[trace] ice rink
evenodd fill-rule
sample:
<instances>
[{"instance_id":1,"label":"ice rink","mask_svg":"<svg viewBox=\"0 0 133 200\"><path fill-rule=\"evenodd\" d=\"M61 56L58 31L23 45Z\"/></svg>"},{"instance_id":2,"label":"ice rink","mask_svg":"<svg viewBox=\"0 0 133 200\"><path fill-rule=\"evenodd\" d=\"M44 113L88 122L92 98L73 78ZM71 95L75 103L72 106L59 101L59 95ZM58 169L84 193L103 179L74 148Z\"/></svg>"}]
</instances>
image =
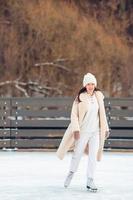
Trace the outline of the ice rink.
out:
<instances>
[{"instance_id":1,"label":"ice rink","mask_svg":"<svg viewBox=\"0 0 133 200\"><path fill-rule=\"evenodd\" d=\"M63 186L64 180L68 172L71 157L71 153L66 154L68 155L61 162L56 156L55 152L33 152L1 151L0 154L0 200L90 200L133 200L133 153L124 153L104 152L104 155L102 161L98 163L96 174L96 179L95 181L99 189L98 193L91 193L86 190L86 176L87 160L87 156L84 155L81 160L78 170L75 175L73 179L69 188L65 189Z\"/></svg>"}]
</instances>

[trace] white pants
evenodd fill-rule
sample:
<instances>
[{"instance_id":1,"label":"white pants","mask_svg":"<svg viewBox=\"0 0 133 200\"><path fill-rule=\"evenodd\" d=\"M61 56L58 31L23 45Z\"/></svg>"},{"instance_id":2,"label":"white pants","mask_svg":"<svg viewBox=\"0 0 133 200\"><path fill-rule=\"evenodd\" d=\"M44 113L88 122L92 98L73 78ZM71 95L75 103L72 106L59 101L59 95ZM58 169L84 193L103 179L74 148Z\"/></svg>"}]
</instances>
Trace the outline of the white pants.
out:
<instances>
[{"instance_id":1,"label":"white pants","mask_svg":"<svg viewBox=\"0 0 133 200\"><path fill-rule=\"evenodd\" d=\"M75 146L70 166L70 171L75 172L76 172L77 169L81 158L84 152L85 147L87 144L88 142L89 146L88 162L87 169L87 177L94 178L94 173L96 168L97 158L97 154L99 146L99 133L95 133L90 135L88 134L82 134L80 135L80 139L75 141Z\"/></svg>"}]
</instances>

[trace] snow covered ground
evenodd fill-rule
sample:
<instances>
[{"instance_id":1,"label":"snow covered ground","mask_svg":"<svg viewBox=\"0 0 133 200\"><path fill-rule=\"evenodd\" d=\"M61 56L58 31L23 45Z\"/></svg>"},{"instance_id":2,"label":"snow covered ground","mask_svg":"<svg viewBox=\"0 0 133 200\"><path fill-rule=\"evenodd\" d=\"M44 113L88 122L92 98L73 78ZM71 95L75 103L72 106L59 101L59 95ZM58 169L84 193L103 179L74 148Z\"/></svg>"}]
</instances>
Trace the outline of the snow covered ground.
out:
<instances>
[{"instance_id":1,"label":"snow covered ground","mask_svg":"<svg viewBox=\"0 0 133 200\"><path fill-rule=\"evenodd\" d=\"M124 153L104 152L103 161L98 163L96 174L96 183L100 190L96 193L91 193L86 190L86 174L87 156L83 156L79 166L79 168L73 179L69 188L65 189L63 186L64 180L67 174L71 157L71 153L68 153L64 160L62 162L56 157L55 152L14 152L0 151L0 200L90 200L133 200L133 153Z\"/></svg>"}]
</instances>

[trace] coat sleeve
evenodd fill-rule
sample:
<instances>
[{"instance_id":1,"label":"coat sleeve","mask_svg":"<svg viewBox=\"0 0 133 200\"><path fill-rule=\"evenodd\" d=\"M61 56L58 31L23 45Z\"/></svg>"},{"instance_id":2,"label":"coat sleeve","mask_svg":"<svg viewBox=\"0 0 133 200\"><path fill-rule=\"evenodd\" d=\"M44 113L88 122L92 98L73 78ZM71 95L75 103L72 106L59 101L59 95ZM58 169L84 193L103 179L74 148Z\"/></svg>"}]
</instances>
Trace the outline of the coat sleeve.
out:
<instances>
[{"instance_id":1,"label":"coat sleeve","mask_svg":"<svg viewBox=\"0 0 133 200\"><path fill-rule=\"evenodd\" d=\"M109 131L109 126L108 125L107 118L106 114L104 101L104 97L103 93L101 93L102 95L104 108L105 116L106 129L106 131Z\"/></svg>"},{"instance_id":2,"label":"coat sleeve","mask_svg":"<svg viewBox=\"0 0 133 200\"><path fill-rule=\"evenodd\" d=\"M72 132L76 131L80 131L79 122L78 107L78 103L75 99L72 106L71 115L71 122Z\"/></svg>"}]
</instances>

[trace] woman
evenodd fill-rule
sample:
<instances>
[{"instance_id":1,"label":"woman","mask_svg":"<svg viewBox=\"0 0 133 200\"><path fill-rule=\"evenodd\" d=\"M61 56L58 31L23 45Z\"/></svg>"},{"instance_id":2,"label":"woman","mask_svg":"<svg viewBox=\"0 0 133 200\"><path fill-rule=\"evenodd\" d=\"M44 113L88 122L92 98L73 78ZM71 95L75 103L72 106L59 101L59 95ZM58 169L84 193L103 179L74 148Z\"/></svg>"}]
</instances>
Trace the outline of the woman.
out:
<instances>
[{"instance_id":1,"label":"woman","mask_svg":"<svg viewBox=\"0 0 133 200\"><path fill-rule=\"evenodd\" d=\"M73 153L69 172L64 184L65 187L68 187L70 183L72 178L78 167L83 152L87 152L88 156L87 179L87 183L86 187L91 191L97 192L97 188L94 183L94 177L96 166L97 161L100 161L101 159L105 138L109 137L109 130L108 126L105 112L104 101L103 102L104 97L101 91L97 89L97 81L94 75L88 72L84 77L83 82L83 88L79 92L76 98L73 103L71 114L71 122L68 127L64 135L59 147L57 151L57 156L61 159L63 159L66 152L74 147L74 151Z\"/></svg>"}]
</instances>

